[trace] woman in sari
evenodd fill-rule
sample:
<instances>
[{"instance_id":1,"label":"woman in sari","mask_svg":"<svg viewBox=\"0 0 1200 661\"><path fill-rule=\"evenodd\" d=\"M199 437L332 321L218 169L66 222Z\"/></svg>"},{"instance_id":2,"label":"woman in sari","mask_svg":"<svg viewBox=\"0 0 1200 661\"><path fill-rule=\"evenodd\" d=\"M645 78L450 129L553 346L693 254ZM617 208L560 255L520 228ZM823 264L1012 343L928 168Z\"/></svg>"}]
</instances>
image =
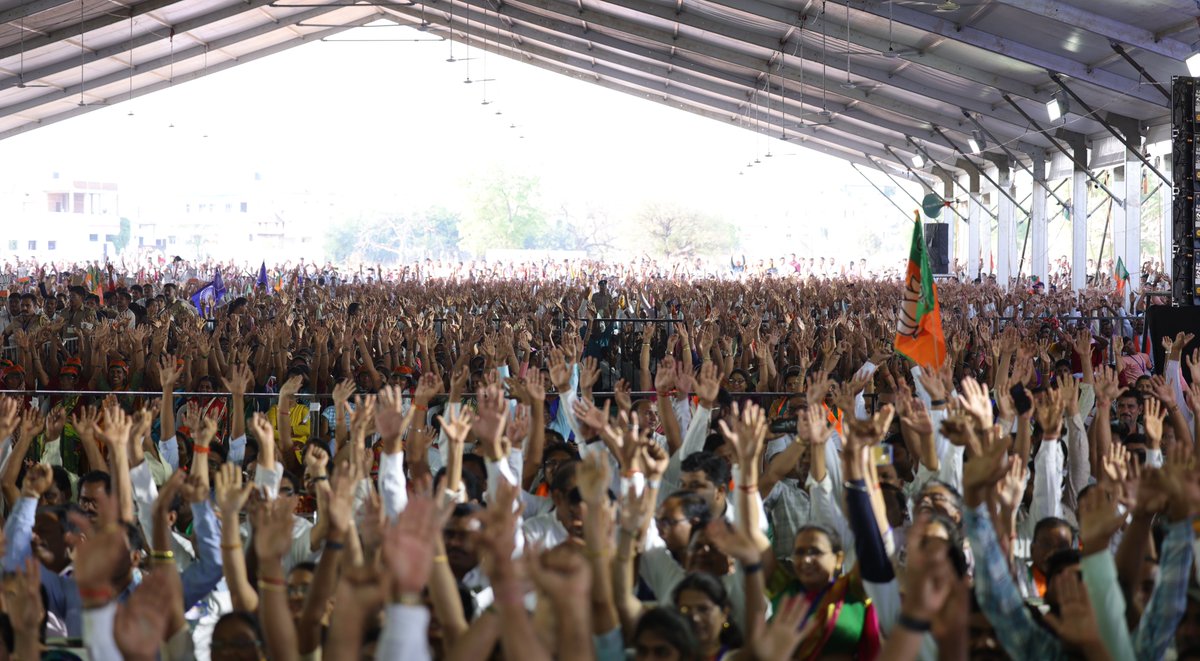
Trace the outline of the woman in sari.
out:
<instances>
[{"instance_id":1,"label":"woman in sari","mask_svg":"<svg viewBox=\"0 0 1200 661\"><path fill-rule=\"evenodd\" d=\"M847 573L843 571L844 551L836 534L821 526L809 525L799 529L794 541L792 559L796 578L773 598L773 612L779 612L786 601L794 595L803 595L810 604L808 617L815 621L815 631L797 649L793 659L875 659L881 646L881 630L873 602L866 594L857 567Z\"/></svg>"}]
</instances>

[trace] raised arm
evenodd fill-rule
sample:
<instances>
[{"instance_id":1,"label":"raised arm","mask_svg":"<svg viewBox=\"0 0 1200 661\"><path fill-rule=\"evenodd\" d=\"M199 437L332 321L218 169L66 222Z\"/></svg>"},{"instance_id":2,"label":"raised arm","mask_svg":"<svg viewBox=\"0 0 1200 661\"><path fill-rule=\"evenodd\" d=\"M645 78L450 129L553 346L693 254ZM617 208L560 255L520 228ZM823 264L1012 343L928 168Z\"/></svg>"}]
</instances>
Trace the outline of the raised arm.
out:
<instances>
[{"instance_id":1,"label":"raised arm","mask_svg":"<svg viewBox=\"0 0 1200 661\"><path fill-rule=\"evenodd\" d=\"M178 442L175 438L176 433L173 389L182 372L173 355L162 355L159 366L159 375L162 392L159 415L160 423L160 445L165 446ZM176 444L172 461L170 453L163 451L164 457L173 469L178 469L178 448Z\"/></svg>"},{"instance_id":2,"label":"raised arm","mask_svg":"<svg viewBox=\"0 0 1200 661\"><path fill-rule=\"evenodd\" d=\"M265 640L267 656L272 659L295 661L299 659L297 634L287 602L286 583L282 559L292 546L293 513L296 502L295 497L285 497L264 502L253 514L254 543L257 556L260 594L258 613Z\"/></svg>"},{"instance_id":3,"label":"raised arm","mask_svg":"<svg viewBox=\"0 0 1200 661\"><path fill-rule=\"evenodd\" d=\"M297 624L299 651L301 655L309 655L321 645L321 624L336 586L339 565L350 536L353 532L354 500L355 492L361 476L361 467L357 462L347 461L336 468L333 485L327 480L317 482L317 488L325 492L326 509L324 513L329 522L326 533L321 557Z\"/></svg>"},{"instance_id":4,"label":"raised arm","mask_svg":"<svg viewBox=\"0 0 1200 661\"><path fill-rule=\"evenodd\" d=\"M593 629L599 635L619 628L620 624L613 591L611 559L609 546L614 513L607 494L610 481L610 468L608 458L602 453L590 453L583 461L576 476L583 501L588 505L584 522L585 554L591 566L592 582L589 597L591 607Z\"/></svg>"},{"instance_id":5,"label":"raised arm","mask_svg":"<svg viewBox=\"0 0 1200 661\"><path fill-rule=\"evenodd\" d=\"M253 385L253 375L248 366L238 362L233 365L228 379L222 378L223 387L231 393L231 410L230 451L228 459L240 464L242 460L234 456L234 447L241 438L243 458L246 432L245 395Z\"/></svg>"},{"instance_id":6,"label":"raised arm","mask_svg":"<svg viewBox=\"0 0 1200 661\"><path fill-rule=\"evenodd\" d=\"M9 513L14 509L18 501L20 492L17 486L17 478L30 446L44 424L44 418L35 409L26 409L22 415L16 441L4 467L2 482L4 497Z\"/></svg>"},{"instance_id":7,"label":"raised arm","mask_svg":"<svg viewBox=\"0 0 1200 661\"><path fill-rule=\"evenodd\" d=\"M223 464L215 479L215 498L221 513L221 551L224 576L231 595L234 610L245 612L256 612L258 607L258 594L250 583L239 530L240 515L254 487L251 483L244 484L240 467L230 463Z\"/></svg>"},{"instance_id":8,"label":"raised arm","mask_svg":"<svg viewBox=\"0 0 1200 661\"><path fill-rule=\"evenodd\" d=\"M658 371L654 379L654 387L656 394L656 405L659 417L667 442L669 453L673 455L678 452L682 444L682 438L679 421L674 410L673 403L672 391L677 385L678 368L670 357L666 357L658 364Z\"/></svg>"},{"instance_id":9,"label":"raised arm","mask_svg":"<svg viewBox=\"0 0 1200 661\"><path fill-rule=\"evenodd\" d=\"M112 481L113 497L119 504L120 522L131 523L135 521L134 505L129 462L129 446L133 420L114 402L112 406L106 407L104 411L105 425L101 433L109 448L110 454L110 462L109 467Z\"/></svg>"},{"instance_id":10,"label":"raised arm","mask_svg":"<svg viewBox=\"0 0 1200 661\"><path fill-rule=\"evenodd\" d=\"M545 416L545 383L540 370L532 369L526 373L524 382L515 381L511 391L522 404L529 406L530 413L529 430L529 437L524 447L522 478L522 488L528 491L544 456L546 423Z\"/></svg>"},{"instance_id":11,"label":"raised arm","mask_svg":"<svg viewBox=\"0 0 1200 661\"><path fill-rule=\"evenodd\" d=\"M174 632L187 625L184 615L183 587L179 572L175 566L172 549L169 517L172 503L180 493L186 477L185 473L175 472L164 485L153 505L153 515L154 523L151 544L153 564L160 566L165 579L172 584L171 591L177 596L170 605L168 632Z\"/></svg>"},{"instance_id":12,"label":"raised arm","mask_svg":"<svg viewBox=\"0 0 1200 661\"><path fill-rule=\"evenodd\" d=\"M293 376L286 381L280 390L277 407L276 424L276 434L283 459L283 464L286 469L294 474L302 474L303 469L293 447L293 439L291 419L291 410L296 401L296 396L303 381L300 376Z\"/></svg>"}]
</instances>

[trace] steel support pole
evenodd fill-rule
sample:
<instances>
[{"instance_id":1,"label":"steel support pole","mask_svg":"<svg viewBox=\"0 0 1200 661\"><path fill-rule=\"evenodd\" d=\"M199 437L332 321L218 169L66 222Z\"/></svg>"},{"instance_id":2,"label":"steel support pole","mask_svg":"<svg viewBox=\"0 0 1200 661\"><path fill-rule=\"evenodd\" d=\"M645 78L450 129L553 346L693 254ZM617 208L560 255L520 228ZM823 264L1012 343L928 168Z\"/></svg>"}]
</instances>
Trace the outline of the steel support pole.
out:
<instances>
[{"instance_id":1,"label":"steel support pole","mask_svg":"<svg viewBox=\"0 0 1200 661\"><path fill-rule=\"evenodd\" d=\"M1073 172L1072 183L1072 210L1071 214L1072 228L1072 255L1071 264L1072 288L1076 291L1080 291L1086 287L1087 275L1088 173L1084 170L1077 169Z\"/></svg>"}]
</instances>

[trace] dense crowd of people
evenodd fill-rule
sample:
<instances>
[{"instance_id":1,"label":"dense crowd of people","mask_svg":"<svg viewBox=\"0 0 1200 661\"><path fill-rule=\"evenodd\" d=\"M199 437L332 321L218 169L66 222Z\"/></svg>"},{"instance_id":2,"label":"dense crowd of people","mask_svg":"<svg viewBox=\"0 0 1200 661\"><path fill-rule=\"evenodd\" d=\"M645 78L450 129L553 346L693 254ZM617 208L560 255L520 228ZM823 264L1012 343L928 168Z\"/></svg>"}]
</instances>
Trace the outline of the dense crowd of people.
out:
<instances>
[{"instance_id":1,"label":"dense crowd of people","mask_svg":"<svg viewBox=\"0 0 1200 661\"><path fill-rule=\"evenodd\" d=\"M685 269L647 274L648 266L578 262L440 276L430 265L342 274L314 265L240 270L178 261L165 266L9 269L0 321L3 380L0 402L0 487L5 512L0 637L10 658L181 659L756 659L1200 659L1200 590L1193 561L1200 481L1193 445L1200 432L1200 356L1189 333L1164 338L1157 362L1140 313L1151 297L1033 283L1011 288L965 277L938 283L948 359L923 370L892 350L902 296L900 280L839 273L700 277Z\"/></svg>"}]
</instances>

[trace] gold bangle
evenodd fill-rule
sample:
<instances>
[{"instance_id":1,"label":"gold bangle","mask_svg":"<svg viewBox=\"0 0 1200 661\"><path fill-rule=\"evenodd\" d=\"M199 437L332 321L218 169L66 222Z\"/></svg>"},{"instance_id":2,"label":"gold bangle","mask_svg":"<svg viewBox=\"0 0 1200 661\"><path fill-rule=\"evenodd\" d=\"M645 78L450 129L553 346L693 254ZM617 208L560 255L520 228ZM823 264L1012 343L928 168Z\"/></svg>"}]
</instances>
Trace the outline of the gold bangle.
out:
<instances>
[{"instance_id":1,"label":"gold bangle","mask_svg":"<svg viewBox=\"0 0 1200 661\"><path fill-rule=\"evenodd\" d=\"M397 598L395 603L411 606L424 606L424 601L420 593L416 592L402 592Z\"/></svg>"},{"instance_id":2,"label":"gold bangle","mask_svg":"<svg viewBox=\"0 0 1200 661\"><path fill-rule=\"evenodd\" d=\"M284 585L280 585L272 583L268 583L261 580L259 580L257 585L260 591L269 591L286 592L286 588Z\"/></svg>"},{"instance_id":3,"label":"gold bangle","mask_svg":"<svg viewBox=\"0 0 1200 661\"><path fill-rule=\"evenodd\" d=\"M169 550L165 551L156 551L151 551L151 559L158 561L174 561L174 556L173 551Z\"/></svg>"},{"instance_id":4,"label":"gold bangle","mask_svg":"<svg viewBox=\"0 0 1200 661\"><path fill-rule=\"evenodd\" d=\"M444 564L448 564L448 557L444 554L434 556L433 561L435 563Z\"/></svg>"}]
</instances>

